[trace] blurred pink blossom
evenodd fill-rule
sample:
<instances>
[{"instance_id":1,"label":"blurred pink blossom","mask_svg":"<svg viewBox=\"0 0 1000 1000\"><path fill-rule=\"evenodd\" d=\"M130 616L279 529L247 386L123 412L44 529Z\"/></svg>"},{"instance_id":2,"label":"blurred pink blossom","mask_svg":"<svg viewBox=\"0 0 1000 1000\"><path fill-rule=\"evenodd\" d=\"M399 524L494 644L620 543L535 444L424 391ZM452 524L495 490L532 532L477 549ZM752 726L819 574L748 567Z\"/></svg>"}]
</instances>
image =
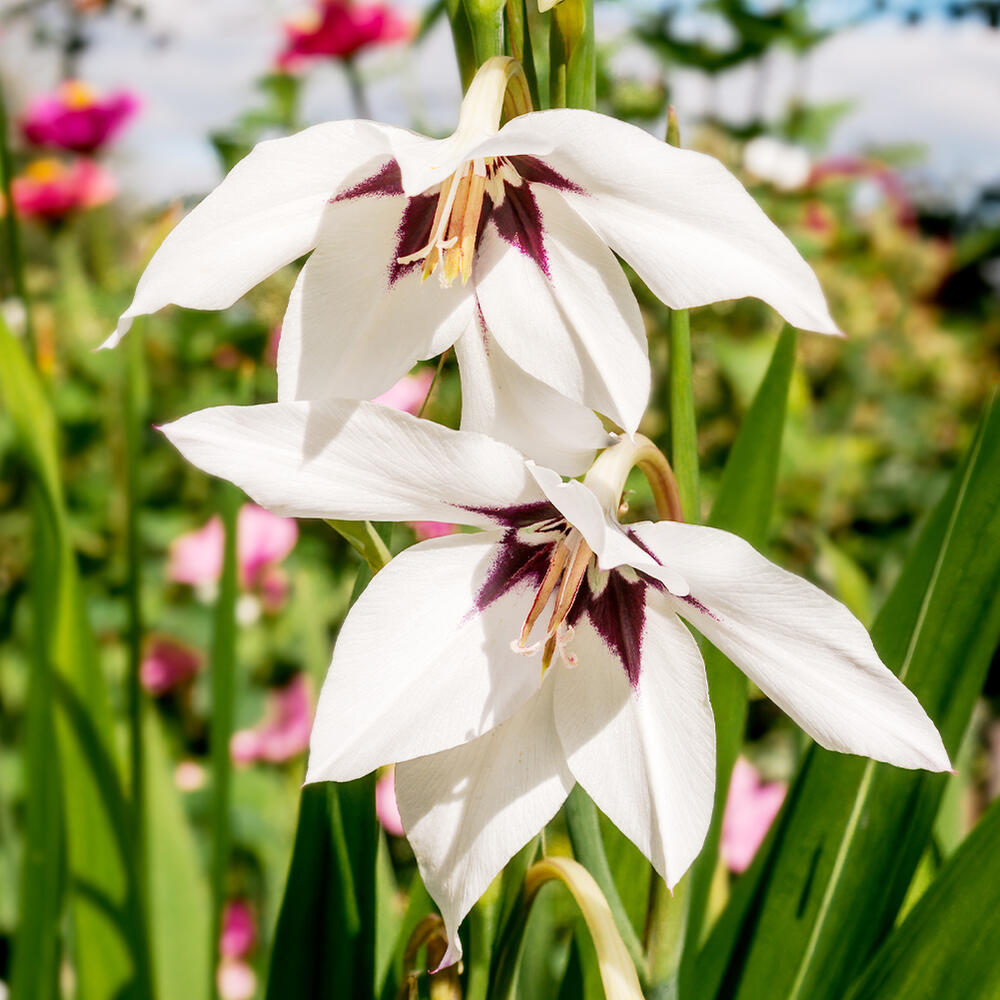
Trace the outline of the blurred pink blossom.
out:
<instances>
[{"instance_id":1,"label":"blurred pink blossom","mask_svg":"<svg viewBox=\"0 0 1000 1000\"><path fill-rule=\"evenodd\" d=\"M56 159L40 159L34 161L19 175L11 179L11 193L15 212L23 217L49 221L59 221L74 212L98 206L111 200L117 193L117 185L109 173L92 160L78 159L66 164ZM5 213L5 206L0 198L0 217Z\"/></svg>"},{"instance_id":2,"label":"blurred pink blossom","mask_svg":"<svg viewBox=\"0 0 1000 1000\"><path fill-rule=\"evenodd\" d=\"M236 899L228 902L224 910L219 945L219 951L222 956L228 958L243 958L252 951L256 943L256 924L251 908L245 900Z\"/></svg>"},{"instance_id":3,"label":"blurred pink blossom","mask_svg":"<svg viewBox=\"0 0 1000 1000\"><path fill-rule=\"evenodd\" d=\"M424 368L419 370L414 374L405 375L389 389L377 397L373 401L414 415L418 414L423 405L434 379L434 373L429 369Z\"/></svg>"},{"instance_id":4,"label":"blurred pink blossom","mask_svg":"<svg viewBox=\"0 0 1000 1000\"><path fill-rule=\"evenodd\" d=\"M152 696L162 695L196 674L202 665L202 659L198 651L166 636L154 636L148 641L140 666L140 679L143 686Z\"/></svg>"},{"instance_id":5,"label":"blurred pink blossom","mask_svg":"<svg viewBox=\"0 0 1000 1000\"><path fill-rule=\"evenodd\" d=\"M405 834L395 795L394 778L394 769L390 768L378 778L375 791L375 803L377 819L385 831L392 836L401 837Z\"/></svg>"},{"instance_id":6,"label":"blurred pink blossom","mask_svg":"<svg viewBox=\"0 0 1000 1000\"><path fill-rule=\"evenodd\" d=\"M216 977L216 986L220 997L224 1000L252 1000L257 990L257 977L253 969L247 962L237 959L223 958L218 967Z\"/></svg>"},{"instance_id":7,"label":"blurred pink blossom","mask_svg":"<svg viewBox=\"0 0 1000 1000\"><path fill-rule=\"evenodd\" d=\"M263 720L252 728L241 730L233 734L230 745L231 755L235 763L244 765L257 761L281 763L293 758L308 749L313 712L313 700L308 677L300 672L283 688L272 689L269 693L269 703Z\"/></svg>"},{"instance_id":8,"label":"blurred pink blossom","mask_svg":"<svg viewBox=\"0 0 1000 1000\"><path fill-rule=\"evenodd\" d=\"M293 70L308 60L322 57L344 59L352 58L365 48L407 39L413 32L409 22L390 7L379 3L355 4L341 0L319 0L315 9L301 21L285 23L286 45L277 58L278 67L286 71Z\"/></svg>"},{"instance_id":9,"label":"blurred pink blossom","mask_svg":"<svg viewBox=\"0 0 1000 1000\"><path fill-rule=\"evenodd\" d=\"M456 526L445 522L429 521L418 521L416 522L409 522L415 533L418 541L423 541L434 538L442 537L456 532Z\"/></svg>"},{"instance_id":10,"label":"blurred pink blossom","mask_svg":"<svg viewBox=\"0 0 1000 1000\"><path fill-rule=\"evenodd\" d=\"M281 517L253 504L245 504L239 512L237 526L237 550L239 582L244 589L259 591L268 610L276 610L283 602L288 590L287 575L277 566L294 548L298 535L297 522L293 519ZM221 520L217 516L212 518L200 529L179 536L170 546L167 574L168 580L189 585L203 592L209 591L218 581L222 571L224 536Z\"/></svg>"},{"instance_id":11,"label":"blurred pink blossom","mask_svg":"<svg viewBox=\"0 0 1000 1000\"><path fill-rule=\"evenodd\" d=\"M832 177L850 177L870 180L878 189L888 205L891 207L897 223L902 227L911 228L916 225L916 212L900 175L885 163L856 156L842 156L830 158L814 166L809 181L812 186Z\"/></svg>"},{"instance_id":12,"label":"blurred pink blossom","mask_svg":"<svg viewBox=\"0 0 1000 1000\"><path fill-rule=\"evenodd\" d=\"M741 873L748 867L767 833L783 802L788 786L783 782L763 783L757 769L748 761L741 757L737 761L732 774L722 825L721 854L729 869L735 873Z\"/></svg>"},{"instance_id":13,"label":"blurred pink blossom","mask_svg":"<svg viewBox=\"0 0 1000 1000\"><path fill-rule=\"evenodd\" d=\"M94 153L113 138L139 109L140 103L135 95L125 91L110 94L103 98L84 83L77 81L66 81L52 94L39 97L31 103L21 121L21 128L26 138L35 145L59 148L79 153Z\"/></svg>"}]
</instances>

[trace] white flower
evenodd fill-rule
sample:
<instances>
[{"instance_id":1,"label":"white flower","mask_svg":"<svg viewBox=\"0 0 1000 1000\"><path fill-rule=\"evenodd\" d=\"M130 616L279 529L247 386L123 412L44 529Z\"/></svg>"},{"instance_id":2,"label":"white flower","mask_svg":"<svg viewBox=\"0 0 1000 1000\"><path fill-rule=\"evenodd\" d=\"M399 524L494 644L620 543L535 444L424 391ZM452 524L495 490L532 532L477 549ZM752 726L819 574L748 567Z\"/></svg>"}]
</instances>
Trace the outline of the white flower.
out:
<instances>
[{"instance_id":1,"label":"white flower","mask_svg":"<svg viewBox=\"0 0 1000 1000\"><path fill-rule=\"evenodd\" d=\"M807 582L773 565L740 538L716 529L673 522L620 525L614 513L637 445L625 441L603 453L581 484L525 461L514 449L480 434L452 430L370 403L329 400L212 409L193 414L163 428L169 439L197 466L238 483L259 503L283 515L353 519L449 521L485 529L422 542L406 550L379 573L352 609L339 635L314 724L307 781L349 780L394 762L400 811L427 887L440 906L450 935L449 962L461 954L456 931L465 914L512 855L551 818L577 780L612 821L638 846L672 887L701 849L712 810L716 738L702 658L683 618L721 650L821 745L913 768L948 769L950 763L937 731L914 697L880 661L864 628L846 608Z\"/></svg>"},{"instance_id":2,"label":"white flower","mask_svg":"<svg viewBox=\"0 0 1000 1000\"><path fill-rule=\"evenodd\" d=\"M743 164L746 170L760 179L768 182L780 190L795 190L803 186L809 178L812 167L808 151L802 147L786 143L769 136L758 136L747 143L743 150Z\"/></svg>"},{"instance_id":3,"label":"white flower","mask_svg":"<svg viewBox=\"0 0 1000 1000\"><path fill-rule=\"evenodd\" d=\"M388 388L416 363L466 339L498 369L527 373L578 405L605 414L630 433L635 431L648 399L650 376L642 317L615 253L630 263L659 298L677 309L748 295L766 300L796 327L837 333L814 273L733 176L712 157L668 146L638 128L590 111L560 109L520 115L497 129L512 61L501 59L484 64L466 95L455 134L439 141L367 120L320 124L287 138L261 143L166 239L139 282L135 297L107 344L116 343L134 317L173 303L196 308L223 308L280 266L312 251L293 291L283 324L278 362L279 400L374 397ZM464 426L508 439L504 405L492 413L480 406ZM592 455L601 431L590 413L578 453ZM513 438L536 459L547 460L524 440Z\"/></svg>"}]
</instances>

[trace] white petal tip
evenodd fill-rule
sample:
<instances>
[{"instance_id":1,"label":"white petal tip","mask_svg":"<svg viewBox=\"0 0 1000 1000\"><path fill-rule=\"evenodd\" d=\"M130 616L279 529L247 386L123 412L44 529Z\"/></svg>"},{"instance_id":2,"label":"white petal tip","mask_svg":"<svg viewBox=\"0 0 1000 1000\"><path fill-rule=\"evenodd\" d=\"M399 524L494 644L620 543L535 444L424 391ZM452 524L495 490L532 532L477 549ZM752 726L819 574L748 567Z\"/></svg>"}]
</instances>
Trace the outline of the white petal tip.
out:
<instances>
[{"instance_id":1,"label":"white petal tip","mask_svg":"<svg viewBox=\"0 0 1000 1000\"><path fill-rule=\"evenodd\" d=\"M116 329L94 350L103 350L113 348L118 345L129 330L132 324L132 319L124 317L119 320Z\"/></svg>"},{"instance_id":2,"label":"white petal tip","mask_svg":"<svg viewBox=\"0 0 1000 1000\"><path fill-rule=\"evenodd\" d=\"M463 953L461 945L456 935L455 939L449 939L448 947L444 956L439 964L430 973L435 974L446 968L455 964L461 959Z\"/></svg>"},{"instance_id":3,"label":"white petal tip","mask_svg":"<svg viewBox=\"0 0 1000 1000\"><path fill-rule=\"evenodd\" d=\"M538 0L538 10L540 13L544 13L556 6L562 0Z\"/></svg>"}]
</instances>

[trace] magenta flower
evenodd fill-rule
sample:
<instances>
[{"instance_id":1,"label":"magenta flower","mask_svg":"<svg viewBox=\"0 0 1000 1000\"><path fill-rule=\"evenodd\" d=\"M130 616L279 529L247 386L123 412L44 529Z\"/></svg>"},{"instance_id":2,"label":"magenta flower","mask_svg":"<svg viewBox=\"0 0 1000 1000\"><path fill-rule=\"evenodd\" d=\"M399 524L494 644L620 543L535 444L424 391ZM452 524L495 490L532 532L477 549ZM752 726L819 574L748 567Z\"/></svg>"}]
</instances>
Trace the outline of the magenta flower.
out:
<instances>
[{"instance_id":1,"label":"magenta flower","mask_svg":"<svg viewBox=\"0 0 1000 1000\"><path fill-rule=\"evenodd\" d=\"M294 548L298 535L297 523L292 519L280 517L253 504L244 504L239 513L237 527L238 572L240 585L246 590L258 592L267 610L276 611L283 602L288 590L287 578L278 565ZM181 535L171 544L167 572L168 580L189 585L206 597L210 597L218 582L222 569L224 542L224 531L220 520L216 515L200 529Z\"/></svg>"},{"instance_id":2,"label":"magenta flower","mask_svg":"<svg viewBox=\"0 0 1000 1000\"><path fill-rule=\"evenodd\" d=\"M395 787L394 768L390 767L377 780L375 792L375 799L376 815L379 823L388 834L397 837L404 837L405 833L395 794Z\"/></svg>"},{"instance_id":3,"label":"magenta flower","mask_svg":"<svg viewBox=\"0 0 1000 1000\"><path fill-rule=\"evenodd\" d=\"M151 637L148 643L140 665L140 679L143 686L154 697L165 694L196 674L202 667L202 658L198 651L166 636Z\"/></svg>"},{"instance_id":4,"label":"magenta flower","mask_svg":"<svg viewBox=\"0 0 1000 1000\"><path fill-rule=\"evenodd\" d=\"M313 698L307 675L299 673L285 687L273 689L269 694L269 704L264 718L257 726L234 733L230 745L231 756L237 764L247 764L257 761L281 763L291 759L304 752L308 747L313 714Z\"/></svg>"},{"instance_id":5,"label":"magenta flower","mask_svg":"<svg viewBox=\"0 0 1000 1000\"><path fill-rule=\"evenodd\" d=\"M31 103L20 124L24 135L32 144L88 154L96 152L112 139L138 111L141 104L135 95L125 91L117 92L102 98L88 86L78 81L66 81L53 94L42 96Z\"/></svg>"},{"instance_id":6,"label":"magenta flower","mask_svg":"<svg viewBox=\"0 0 1000 1000\"><path fill-rule=\"evenodd\" d=\"M256 924L251 908L245 900L236 899L228 902L224 911L218 951L225 958L242 958L251 952L256 944Z\"/></svg>"},{"instance_id":7,"label":"magenta flower","mask_svg":"<svg viewBox=\"0 0 1000 1000\"><path fill-rule=\"evenodd\" d=\"M445 522L433 521L415 521L413 522L408 522L413 529L416 535L417 541L424 541L435 538L443 537L454 533L457 528L453 525Z\"/></svg>"},{"instance_id":8,"label":"magenta flower","mask_svg":"<svg viewBox=\"0 0 1000 1000\"><path fill-rule=\"evenodd\" d=\"M380 395L375 397L374 401L398 410L404 411L416 416L424 404L434 379L434 374L430 369L424 368L413 374L406 374L390 388Z\"/></svg>"},{"instance_id":9,"label":"magenta flower","mask_svg":"<svg viewBox=\"0 0 1000 1000\"><path fill-rule=\"evenodd\" d=\"M278 67L286 71L294 69L310 59L324 58L350 59L367 47L408 39L412 32L409 22L391 8L380 3L354 4L340 0L319 0L317 8L302 22L290 22L285 25L286 43L277 60Z\"/></svg>"},{"instance_id":10,"label":"magenta flower","mask_svg":"<svg viewBox=\"0 0 1000 1000\"><path fill-rule=\"evenodd\" d=\"M19 175L11 180L11 193L15 211L19 216L52 222L59 221L77 211L92 208L110 201L117 193L117 185L109 173L91 160L79 159L67 164L55 159L40 159L33 162ZM0 217L5 213L5 206L0 198Z\"/></svg>"},{"instance_id":11,"label":"magenta flower","mask_svg":"<svg viewBox=\"0 0 1000 1000\"><path fill-rule=\"evenodd\" d=\"M741 757L735 764L728 793L722 827L721 854L729 869L738 874L743 872L750 864L780 808L787 791L787 784L783 782L764 783L753 764Z\"/></svg>"}]
</instances>

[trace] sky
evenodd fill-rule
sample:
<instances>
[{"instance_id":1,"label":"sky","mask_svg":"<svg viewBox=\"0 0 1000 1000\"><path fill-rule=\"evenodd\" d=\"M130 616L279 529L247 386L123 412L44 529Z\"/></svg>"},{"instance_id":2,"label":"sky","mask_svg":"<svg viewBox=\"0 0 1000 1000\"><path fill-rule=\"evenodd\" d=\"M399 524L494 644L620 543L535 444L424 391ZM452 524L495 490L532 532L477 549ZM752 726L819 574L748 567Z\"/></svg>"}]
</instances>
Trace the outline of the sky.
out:
<instances>
[{"instance_id":1,"label":"sky","mask_svg":"<svg viewBox=\"0 0 1000 1000\"><path fill-rule=\"evenodd\" d=\"M953 23L933 18L913 27L890 17L837 33L812 51L805 68L781 51L769 57L763 107L776 117L803 76L805 98L818 102L852 100L852 107L832 136L831 152L846 153L874 146L919 142L928 148L920 176L953 200L964 203L982 185L1000 180L1000 33L970 21ZM269 66L280 43L282 19L301 11L305 0L153 0L148 26L141 28L121 18L98 20L93 43L81 62L81 76L101 88L127 87L141 93L145 111L113 151L112 164L130 198L146 205L206 191L219 179L219 166L205 136L257 102L252 81ZM453 126L460 95L458 76L444 23L415 50L383 51L361 61L375 118L405 126L417 121L442 134ZM672 97L683 125L692 123L711 106L734 122L746 117L756 85L754 69L727 73L713 90L699 74L683 71L672 77ZM15 25L0 33L0 65L11 106L50 86L57 75L54 59L29 44L27 33ZM308 122L352 116L346 83L335 66L323 66L309 73L304 109ZM642 6L607 5L598 7L598 33L606 39L619 35L633 10L651 8L651 0L639 0ZM639 76L656 71L647 55L633 46L624 48L615 61L618 69ZM816 0L817 17L846 14L845 5ZM1 10L14 0L0 0Z\"/></svg>"}]
</instances>

